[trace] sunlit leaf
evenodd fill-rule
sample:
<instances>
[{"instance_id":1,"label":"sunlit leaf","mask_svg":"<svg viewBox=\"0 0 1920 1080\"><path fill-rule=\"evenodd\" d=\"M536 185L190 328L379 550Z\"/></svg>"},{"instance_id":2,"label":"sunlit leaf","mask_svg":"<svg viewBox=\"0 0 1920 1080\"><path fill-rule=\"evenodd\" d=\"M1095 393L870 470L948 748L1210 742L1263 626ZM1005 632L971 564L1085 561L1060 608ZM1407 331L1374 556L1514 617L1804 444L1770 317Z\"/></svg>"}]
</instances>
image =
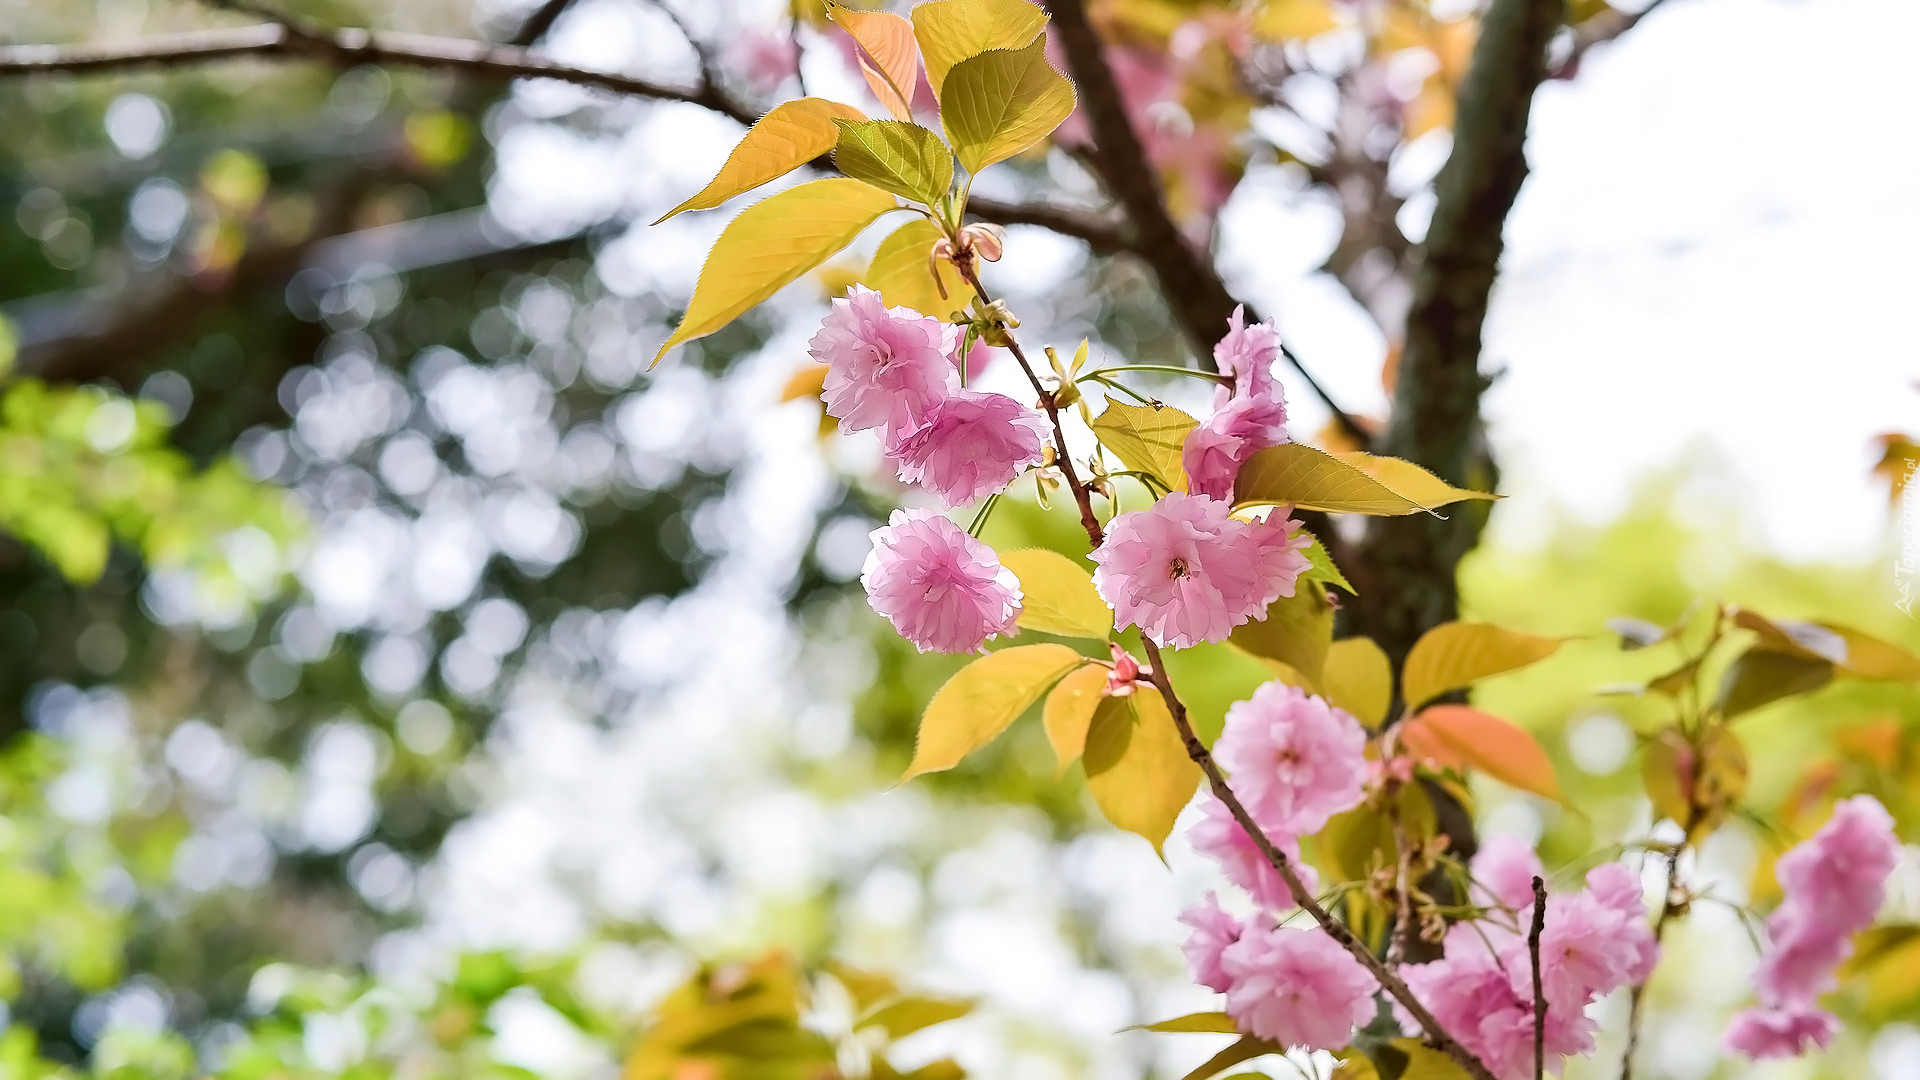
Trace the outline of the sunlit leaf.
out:
<instances>
[{"instance_id":1,"label":"sunlit leaf","mask_svg":"<svg viewBox=\"0 0 1920 1080\"><path fill-rule=\"evenodd\" d=\"M1657 819L1673 820L1684 828L1692 814L1691 796L1694 750L1681 731L1666 728L1645 743L1642 760L1642 781L1652 805Z\"/></svg>"},{"instance_id":2,"label":"sunlit leaf","mask_svg":"<svg viewBox=\"0 0 1920 1080\"><path fill-rule=\"evenodd\" d=\"M1673 670L1648 681L1647 688L1672 697L1678 697L1688 686L1692 685L1699 672L1701 658L1697 657L1689 660Z\"/></svg>"},{"instance_id":3,"label":"sunlit leaf","mask_svg":"<svg viewBox=\"0 0 1920 1080\"><path fill-rule=\"evenodd\" d=\"M833 149L841 135L835 119L862 120L864 115L852 107L821 98L805 97L776 106L753 125L731 153L718 174L704 189L655 221L654 225L685 211L717 207L727 200L777 178Z\"/></svg>"},{"instance_id":4,"label":"sunlit leaf","mask_svg":"<svg viewBox=\"0 0 1920 1080\"><path fill-rule=\"evenodd\" d=\"M1315 860L1323 872L1323 882L1330 883L1363 880L1375 867L1393 865L1399 857L1391 819L1371 805L1363 805L1334 816L1314 839ZM1431 798L1420 784L1407 784L1399 788L1398 812L1409 843L1418 843L1434 835L1437 829L1437 818Z\"/></svg>"},{"instance_id":5,"label":"sunlit leaf","mask_svg":"<svg viewBox=\"0 0 1920 1080\"><path fill-rule=\"evenodd\" d=\"M1148 473L1175 491L1186 491L1186 477L1181 455L1188 434L1199 422L1186 413L1170 406L1140 406L1111 401L1104 412L1094 419L1092 426L1101 443L1115 454L1131 470Z\"/></svg>"},{"instance_id":6,"label":"sunlit leaf","mask_svg":"<svg viewBox=\"0 0 1920 1080\"><path fill-rule=\"evenodd\" d=\"M991 50L958 62L948 73L940 93L941 121L955 154L970 173L978 174L984 168L1022 152L1048 136L1074 111L1075 97L1072 83L1046 61L1044 40L1038 39L1019 50Z\"/></svg>"},{"instance_id":7,"label":"sunlit leaf","mask_svg":"<svg viewBox=\"0 0 1920 1080\"><path fill-rule=\"evenodd\" d=\"M1106 640L1114 630L1114 614L1093 586L1089 572L1072 559L1048 549L1029 548L1000 553L1002 565L1013 572L1020 583L1023 600L1017 623L1021 629L1065 636Z\"/></svg>"},{"instance_id":8,"label":"sunlit leaf","mask_svg":"<svg viewBox=\"0 0 1920 1080\"><path fill-rule=\"evenodd\" d=\"M1840 665L1844 673L1861 678L1891 681L1920 681L1920 658L1907 650L1857 630L1831 623L1820 623L1820 627L1839 637L1844 644L1844 659Z\"/></svg>"},{"instance_id":9,"label":"sunlit leaf","mask_svg":"<svg viewBox=\"0 0 1920 1080\"><path fill-rule=\"evenodd\" d=\"M838 121L842 133L834 151L834 165L849 176L930 206L946 194L953 179L952 155L934 132L917 124L891 120Z\"/></svg>"},{"instance_id":10,"label":"sunlit leaf","mask_svg":"<svg viewBox=\"0 0 1920 1080\"><path fill-rule=\"evenodd\" d=\"M1099 706L1110 675L1110 669L1101 664L1089 663L1061 679L1049 694L1043 708L1043 726L1058 763L1057 776L1062 774L1083 752L1094 713Z\"/></svg>"},{"instance_id":11,"label":"sunlit leaf","mask_svg":"<svg viewBox=\"0 0 1920 1080\"><path fill-rule=\"evenodd\" d=\"M885 1031L890 1039L896 1040L932 1026L968 1015L973 1010L973 1003L962 1000L912 996L897 999L861 1016L855 1023L856 1030L874 1025Z\"/></svg>"},{"instance_id":12,"label":"sunlit leaf","mask_svg":"<svg viewBox=\"0 0 1920 1080\"><path fill-rule=\"evenodd\" d=\"M1144 686L1127 696L1103 698L1094 714L1086 739L1083 761L1090 792L1110 824L1148 839L1158 853L1181 810L1192 800L1202 772L1191 760L1159 692Z\"/></svg>"},{"instance_id":13,"label":"sunlit leaf","mask_svg":"<svg viewBox=\"0 0 1920 1080\"><path fill-rule=\"evenodd\" d=\"M1296 583L1295 596L1279 598L1268 608L1263 618L1235 628L1228 638L1230 644L1254 656L1288 665L1306 679L1312 687L1320 686L1332 634L1333 609L1319 583L1303 580Z\"/></svg>"},{"instance_id":14,"label":"sunlit leaf","mask_svg":"<svg viewBox=\"0 0 1920 1080\"><path fill-rule=\"evenodd\" d=\"M1327 0L1266 0L1260 6L1253 20L1252 28L1255 36L1265 41L1276 42L1304 40L1337 28L1339 24Z\"/></svg>"},{"instance_id":15,"label":"sunlit leaf","mask_svg":"<svg viewBox=\"0 0 1920 1080\"><path fill-rule=\"evenodd\" d=\"M879 216L897 207L894 195L857 180L836 177L811 181L777 193L747 208L726 226L707 258L682 321L655 355L654 363L679 344L715 331L812 269L846 245Z\"/></svg>"},{"instance_id":16,"label":"sunlit leaf","mask_svg":"<svg viewBox=\"0 0 1920 1080\"><path fill-rule=\"evenodd\" d=\"M1512 671L1546 658L1559 648L1563 640L1535 636L1484 623L1452 622L1433 627L1419 638L1409 652L1402 671L1403 698L1410 712L1442 694L1469 686L1481 679Z\"/></svg>"},{"instance_id":17,"label":"sunlit leaf","mask_svg":"<svg viewBox=\"0 0 1920 1080\"><path fill-rule=\"evenodd\" d=\"M1424 710L1399 727L1402 741L1417 757L1444 767L1475 769L1512 787L1558 801L1562 796L1553 763L1530 733L1503 719L1463 705L1435 705Z\"/></svg>"},{"instance_id":18,"label":"sunlit leaf","mask_svg":"<svg viewBox=\"0 0 1920 1080\"><path fill-rule=\"evenodd\" d=\"M860 48L859 65L871 90L884 107L899 120L912 121L912 98L918 85L919 49L912 24L904 17L887 12L850 9L828 0L827 11L830 18L850 35Z\"/></svg>"},{"instance_id":19,"label":"sunlit leaf","mask_svg":"<svg viewBox=\"0 0 1920 1080\"><path fill-rule=\"evenodd\" d=\"M1453 488L1408 462L1356 453L1332 455L1302 444L1290 443L1258 451L1242 466L1236 482L1235 499L1239 505L1290 504L1303 509L1396 517L1425 511L1463 499L1489 499L1495 496Z\"/></svg>"},{"instance_id":20,"label":"sunlit leaf","mask_svg":"<svg viewBox=\"0 0 1920 1080\"><path fill-rule=\"evenodd\" d=\"M827 367L823 364L809 362L791 376L783 387L778 400L783 403L798 400L818 400L823 392Z\"/></svg>"},{"instance_id":21,"label":"sunlit leaf","mask_svg":"<svg viewBox=\"0 0 1920 1080\"><path fill-rule=\"evenodd\" d=\"M1849 981L1858 980L1862 983L1864 1003L1870 1016L1886 1017L1920 999L1920 926L1908 924L1875 927L1854 936L1854 955L1840 969L1841 976Z\"/></svg>"},{"instance_id":22,"label":"sunlit leaf","mask_svg":"<svg viewBox=\"0 0 1920 1080\"><path fill-rule=\"evenodd\" d=\"M1065 674L1085 661L1074 649L1056 643L1009 647L977 659L951 677L934 695L923 714L913 758L902 779L951 768L970 753L992 741Z\"/></svg>"},{"instance_id":23,"label":"sunlit leaf","mask_svg":"<svg viewBox=\"0 0 1920 1080\"><path fill-rule=\"evenodd\" d=\"M910 14L930 83L937 95L941 94L949 71L960 62L989 50L1019 50L1035 40L1049 20L1044 10L1027 0L933 0L913 6Z\"/></svg>"},{"instance_id":24,"label":"sunlit leaf","mask_svg":"<svg viewBox=\"0 0 1920 1080\"><path fill-rule=\"evenodd\" d=\"M1284 1048L1276 1043L1251 1036L1244 1036L1186 1075L1181 1080L1211 1080L1228 1069L1263 1055L1283 1053Z\"/></svg>"},{"instance_id":25,"label":"sunlit leaf","mask_svg":"<svg viewBox=\"0 0 1920 1080\"><path fill-rule=\"evenodd\" d=\"M1716 706L1724 717L1731 719L1784 698L1819 690L1833 680L1835 664L1818 657L1809 658L1756 645L1736 658L1724 675Z\"/></svg>"},{"instance_id":26,"label":"sunlit leaf","mask_svg":"<svg viewBox=\"0 0 1920 1080\"><path fill-rule=\"evenodd\" d=\"M1370 638L1356 637L1332 642L1326 654L1320 681L1328 700L1369 727L1377 727L1384 720L1391 701L1392 683L1390 663L1384 651Z\"/></svg>"},{"instance_id":27,"label":"sunlit leaf","mask_svg":"<svg viewBox=\"0 0 1920 1080\"><path fill-rule=\"evenodd\" d=\"M1351 595L1357 596L1358 592L1347 579L1335 563L1320 538L1309 533L1312 543L1301 553L1309 559L1309 567L1303 574L1306 578L1327 584L1336 585Z\"/></svg>"},{"instance_id":28,"label":"sunlit leaf","mask_svg":"<svg viewBox=\"0 0 1920 1080\"><path fill-rule=\"evenodd\" d=\"M1164 1033L1210 1033L1237 1034L1238 1030L1232 1018L1223 1012L1198 1012L1154 1023L1133 1026L1126 1030L1141 1030Z\"/></svg>"},{"instance_id":29,"label":"sunlit leaf","mask_svg":"<svg viewBox=\"0 0 1920 1080\"><path fill-rule=\"evenodd\" d=\"M914 217L883 239L862 279L863 284L879 292L885 305L905 307L936 318L967 308L964 284L950 260L930 260L931 247L943 236L939 227L925 217ZM935 279L936 269L946 288L944 297Z\"/></svg>"}]
</instances>

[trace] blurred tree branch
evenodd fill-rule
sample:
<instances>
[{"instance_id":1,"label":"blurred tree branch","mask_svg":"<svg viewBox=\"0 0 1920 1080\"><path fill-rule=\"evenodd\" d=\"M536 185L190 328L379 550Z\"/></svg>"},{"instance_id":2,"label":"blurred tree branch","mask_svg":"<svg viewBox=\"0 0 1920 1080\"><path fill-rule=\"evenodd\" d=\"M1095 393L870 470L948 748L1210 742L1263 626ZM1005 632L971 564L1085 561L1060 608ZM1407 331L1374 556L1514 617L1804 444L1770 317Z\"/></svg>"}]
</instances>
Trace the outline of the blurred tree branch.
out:
<instances>
[{"instance_id":1,"label":"blurred tree branch","mask_svg":"<svg viewBox=\"0 0 1920 1080\"><path fill-rule=\"evenodd\" d=\"M1627 13L1611 7L1575 26L1572 31L1572 42L1567 54L1552 65L1550 77L1554 79L1568 79L1577 74L1581 62L1592 48L1612 41L1629 31L1663 5L1668 0L1653 0L1638 12Z\"/></svg>"}]
</instances>

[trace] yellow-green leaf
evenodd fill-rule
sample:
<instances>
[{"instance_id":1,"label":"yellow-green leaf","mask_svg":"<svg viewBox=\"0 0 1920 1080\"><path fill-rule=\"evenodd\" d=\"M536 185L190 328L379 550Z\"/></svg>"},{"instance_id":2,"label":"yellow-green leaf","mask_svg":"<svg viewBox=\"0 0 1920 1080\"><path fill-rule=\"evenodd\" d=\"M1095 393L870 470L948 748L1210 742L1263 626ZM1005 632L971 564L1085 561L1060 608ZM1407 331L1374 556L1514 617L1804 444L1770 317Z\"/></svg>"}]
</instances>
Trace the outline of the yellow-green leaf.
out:
<instances>
[{"instance_id":1,"label":"yellow-green leaf","mask_svg":"<svg viewBox=\"0 0 1920 1080\"><path fill-rule=\"evenodd\" d=\"M1760 644L1739 655L1724 675L1717 704L1723 716L1730 719L1784 698L1820 689L1832 681L1835 670L1833 662L1817 657L1809 658L1768 648Z\"/></svg>"},{"instance_id":2,"label":"yellow-green leaf","mask_svg":"<svg viewBox=\"0 0 1920 1080\"><path fill-rule=\"evenodd\" d=\"M1179 813L1192 798L1202 773L1189 757L1159 691L1143 685L1128 696L1103 698L1094 714L1087 736L1083 760L1090 792L1110 823L1147 839L1159 852Z\"/></svg>"},{"instance_id":3,"label":"yellow-green leaf","mask_svg":"<svg viewBox=\"0 0 1920 1080\"><path fill-rule=\"evenodd\" d=\"M991 50L958 62L948 73L940 95L941 121L956 155L970 173L978 174L984 168L1022 152L1048 136L1074 111L1075 97L1072 83L1047 63L1044 39L1038 39L1019 50Z\"/></svg>"},{"instance_id":4,"label":"yellow-green leaf","mask_svg":"<svg viewBox=\"0 0 1920 1080\"><path fill-rule=\"evenodd\" d=\"M1309 533L1305 533L1313 542L1302 552L1309 560L1309 568L1302 574L1309 579L1338 586L1351 595L1357 596L1358 592L1345 577L1333 560L1320 538Z\"/></svg>"},{"instance_id":5,"label":"yellow-green leaf","mask_svg":"<svg viewBox=\"0 0 1920 1080\"><path fill-rule=\"evenodd\" d=\"M1242 1036L1241 1038L1184 1076L1181 1080L1210 1080L1227 1069L1263 1055L1283 1053L1284 1048L1276 1043L1251 1036Z\"/></svg>"},{"instance_id":6,"label":"yellow-green leaf","mask_svg":"<svg viewBox=\"0 0 1920 1080\"><path fill-rule=\"evenodd\" d=\"M841 134L833 155L836 167L849 176L930 206L947 193L953 178L952 155L934 132L914 123L892 120L837 121Z\"/></svg>"},{"instance_id":7,"label":"yellow-green leaf","mask_svg":"<svg viewBox=\"0 0 1920 1080\"><path fill-rule=\"evenodd\" d=\"M1365 804L1332 817L1314 840L1316 862L1324 872L1322 882L1327 885L1364 879L1377 866L1394 865L1398 857L1392 819L1374 807ZM1418 844L1437 831L1437 816L1430 797L1422 786L1416 783L1399 787L1398 812L1410 844Z\"/></svg>"},{"instance_id":8,"label":"yellow-green leaf","mask_svg":"<svg viewBox=\"0 0 1920 1080\"><path fill-rule=\"evenodd\" d=\"M1048 549L1030 548L1001 553L1001 561L1019 580L1023 597L1018 622L1020 628L1058 635L1106 640L1114 630L1114 614L1094 588L1089 572L1072 559Z\"/></svg>"},{"instance_id":9,"label":"yellow-green leaf","mask_svg":"<svg viewBox=\"0 0 1920 1080\"><path fill-rule=\"evenodd\" d=\"M871 90L884 107L899 120L912 121L912 99L918 83L919 51L913 26L906 18L888 12L851 10L828 0L827 11L829 17L852 37L860 49L859 64Z\"/></svg>"},{"instance_id":10,"label":"yellow-green leaf","mask_svg":"<svg viewBox=\"0 0 1920 1080\"><path fill-rule=\"evenodd\" d=\"M1234 628L1228 639L1230 644L1254 656L1287 665L1308 681L1311 687L1319 688L1332 635L1333 609L1320 585L1310 580L1297 581L1294 596L1276 599L1262 619Z\"/></svg>"},{"instance_id":11,"label":"yellow-green leaf","mask_svg":"<svg viewBox=\"0 0 1920 1080\"><path fill-rule=\"evenodd\" d=\"M1561 646L1561 639L1539 637L1484 623L1455 622L1438 625L1422 635L1409 652L1402 673L1403 698L1410 712L1448 691L1464 688L1479 680L1523 667L1549 656Z\"/></svg>"},{"instance_id":12,"label":"yellow-green leaf","mask_svg":"<svg viewBox=\"0 0 1920 1080\"><path fill-rule=\"evenodd\" d=\"M1056 778L1064 774L1067 769L1083 752L1094 713L1099 706L1110 675L1110 669L1098 663L1089 663L1060 680L1049 694L1043 708L1043 726L1058 763Z\"/></svg>"},{"instance_id":13,"label":"yellow-green leaf","mask_svg":"<svg viewBox=\"0 0 1920 1080\"><path fill-rule=\"evenodd\" d=\"M1010 647L977 659L952 676L932 697L921 720L914 756L902 780L954 767L969 753L989 743L1064 675L1085 661L1074 649L1056 643Z\"/></svg>"},{"instance_id":14,"label":"yellow-green leaf","mask_svg":"<svg viewBox=\"0 0 1920 1080\"><path fill-rule=\"evenodd\" d=\"M708 209L770 181L833 149L841 135L835 119L862 120L864 115L852 107L821 98L805 97L776 106L751 127L730 155L718 174L704 189L655 221L655 225L687 210Z\"/></svg>"},{"instance_id":15,"label":"yellow-green leaf","mask_svg":"<svg viewBox=\"0 0 1920 1080\"><path fill-rule=\"evenodd\" d=\"M898 207L893 195L858 180L837 177L811 181L776 193L741 212L722 232L704 264L683 320L655 355L655 363L673 347L719 329L833 255L881 215Z\"/></svg>"},{"instance_id":16,"label":"yellow-green leaf","mask_svg":"<svg viewBox=\"0 0 1920 1080\"><path fill-rule=\"evenodd\" d=\"M938 318L968 307L962 281L951 261L930 259L931 247L943 236L939 228L926 218L916 217L898 228L881 242L862 281L865 285L879 292L887 306L901 306ZM935 278L936 270L945 289L944 297Z\"/></svg>"},{"instance_id":17,"label":"yellow-green leaf","mask_svg":"<svg viewBox=\"0 0 1920 1080\"><path fill-rule=\"evenodd\" d=\"M1831 623L1821 623L1820 627L1838 636L1845 645L1845 659L1840 668L1847 674L1866 679L1896 681L1920 681L1920 658L1907 650L1854 629Z\"/></svg>"},{"instance_id":18,"label":"yellow-green leaf","mask_svg":"<svg viewBox=\"0 0 1920 1080\"><path fill-rule=\"evenodd\" d=\"M1327 0L1266 0L1255 15L1252 26L1254 35L1264 41L1277 42L1304 40L1337 28L1339 24Z\"/></svg>"},{"instance_id":19,"label":"yellow-green leaf","mask_svg":"<svg viewBox=\"0 0 1920 1080\"><path fill-rule=\"evenodd\" d=\"M1357 453L1333 455L1301 444L1289 443L1256 452L1242 467L1237 478L1235 496L1238 504L1290 504L1303 509L1385 516L1399 516L1421 512L1464 499L1491 499L1497 496L1454 488L1409 462Z\"/></svg>"},{"instance_id":20,"label":"yellow-green leaf","mask_svg":"<svg viewBox=\"0 0 1920 1080\"><path fill-rule=\"evenodd\" d=\"M1187 434L1199 424L1191 415L1170 406L1140 406L1110 401L1105 411L1093 420L1092 426L1101 443L1116 454L1130 470L1149 473L1174 491L1185 491L1187 479L1182 462L1182 453Z\"/></svg>"},{"instance_id":21,"label":"yellow-green leaf","mask_svg":"<svg viewBox=\"0 0 1920 1080\"><path fill-rule=\"evenodd\" d=\"M1194 1013L1154 1023L1132 1026L1126 1030L1141 1030L1164 1033L1208 1033L1235 1034L1239 1032L1232 1018L1225 1013L1216 1011Z\"/></svg>"},{"instance_id":22,"label":"yellow-green leaf","mask_svg":"<svg viewBox=\"0 0 1920 1080\"><path fill-rule=\"evenodd\" d=\"M1870 1016L1886 1017L1908 1005L1920 996L1920 925L1893 925L1870 929L1855 936L1855 954L1840 970L1844 978L1861 980L1864 987L1864 1003Z\"/></svg>"},{"instance_id":23,"label":"yellow-green leaf","mask_svg":"<svg viewBox=\"0 0 1920 1080\"><path fill-rule=\"evenodd\" d=\"M1391 699L1392 688L1390 663L1384 651L1369 637L1354 637L1333 642L1326 653L1321 680L1327 699L1369 727L1378 727L1385 718Z\"/></svg>"},{"instance_id":24,"label":"yellow-green leaf","mask_svg":"<svg viewBox=\"0 0 1920 1080\"><path fill-rule=\"evenodd\" d=\"M991 49L1020 49L1033 42L1045 27L1049 16L1038 6L1025 0L934 0L916 5L909 13L924 61L929 81L937 96L941 94L949 71L960 62Z\"/></svg>"},{"instance_id":25,"label":"yellow-green leaf","mask_svg":"<svg viewBox=\"0 0 1920 1080\"><path fill-rule=\"evenodd\" d=\"M1681 731L1667 728L1649 739L1644 748L1642 762L1642 782L1654 810L1656 821L1662 818L1672 820L1684 828L1692 817L1691 800L1693 749Z\"/></svg>"},{"instance_id":26,"label":"yellow-green leaf","mask_svg":"<svg viewBox=\"0 0 1920 1080\"><path fill-rule=\"evenodd\" d=\"M968 1015L974 1007L969 1001L915 996L898 998L857 1019L855 1029L877 1026L884 1030L890 1039L898 1040L923 1029Z\"/></svg>"},{"instance_id":27,"label":"yellow-green leaf","mask_svg":"<svg viewBox=\"0 0 1920 1080\"><path fill-rule=\"evenodd\" d=\"M1552 760L1528 731L1507 721L1470 707L1457 705L1435 705L1424 710L1400 727L1401 739L1415 755L1442 767L1475 769L1514 788L1557 800L1562 796Z\"/></svg>"}]
</instances>

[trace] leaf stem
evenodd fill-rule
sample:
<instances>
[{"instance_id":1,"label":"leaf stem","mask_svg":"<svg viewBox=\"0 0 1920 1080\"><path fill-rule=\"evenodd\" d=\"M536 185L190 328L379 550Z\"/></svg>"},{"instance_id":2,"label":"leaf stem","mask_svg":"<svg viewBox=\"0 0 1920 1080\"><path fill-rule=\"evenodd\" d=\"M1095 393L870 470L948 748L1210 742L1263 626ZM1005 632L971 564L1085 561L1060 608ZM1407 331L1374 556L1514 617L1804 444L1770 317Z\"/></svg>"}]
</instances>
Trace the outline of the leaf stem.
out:
<instances>
[{"instance_id":1,"label":"leaf stem","mask_svg":"<svg viewBox=\"0 0 1920 1080\"><path fill-rule=\"evenodd\" d=\"M1192 368L1169 365L1116 365L1095 370L1079 377L1076 381L1085 381L1118 372L1140 372L1166 374L1196 378L1222 385L1232 386L1235 380L1233 376ZM1100 379L1103 383L1108 380Z\"/></svg>"}]
</instances>

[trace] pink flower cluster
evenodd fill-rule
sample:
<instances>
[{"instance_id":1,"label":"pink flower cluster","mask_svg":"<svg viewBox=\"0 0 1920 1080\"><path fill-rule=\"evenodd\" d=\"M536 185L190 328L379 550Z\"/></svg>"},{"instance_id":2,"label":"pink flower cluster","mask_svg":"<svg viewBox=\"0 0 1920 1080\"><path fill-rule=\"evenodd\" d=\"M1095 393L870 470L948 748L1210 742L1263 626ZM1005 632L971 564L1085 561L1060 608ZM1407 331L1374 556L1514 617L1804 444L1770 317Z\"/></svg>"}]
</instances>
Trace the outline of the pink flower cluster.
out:
<instances>
[{"instance_id":1,"label":"pink flower cluster","mask_svg":"<svg viewBox=\"0 0 1920 1080\"><path fill-rule=\"evenodd\" d=\"M846 432L877 430L901 479L929 490L948 508L997 492L1027 467L1040 462L1048 427L1039 413L1004 395L963 390L959 376L961 329L902 307L887 308L877 292L857 286L837 300L809 347L815 359L828 365L822 392L826 410ZM872 606L922 651L967 652L978 650L991 634L1012 634L1021 599L1018 582L991 550L947 519L926 510L896 511L887 526L872 533L874 546L861 575ZM977 347L966 361L972 367L987 359Z\"/></svg>"},{"instance_id":2,"label":"pink flower cluster","mask_svg":"<svg viewBox=\"0 0 1920 1080\"><path fill-rule=\"evenodd\" d=\"M1768 940L1755 979L1760 1004L1734 1016L1723 1037L1726 1048L1755 1059L1786 1058L1829 1045L1838 1029L1838 1018L1816 1006L1817 998L1837 986L1835 970L1852 952L1852 935L1870 926L1885 897L1887 879L1896 867L1900 850L1889 814L1873 797L1861 795L1839 803L1830 822L1779 859L1776 874L1785 898L1768 920Z\"/></svg>"},{"instance_id":3,"label":"pink flower cluster","mask_svg":"<svg viewBox=\"0 0 1920 1080\"><path fill-rule=\"evenodd\" d=\"M1532 878L1544 874L1532 850L1512 838L1490 837L1471 862L1478 902L1500 911L1485 919L1455 924L1444 939L1442 959L1401 969L1405 982L1436 1020L1502 1080L1524 1080L1533 1076L1534 1005L1531 958L1526 936L1533 910ZM1546 1005L1544 1045L1551 1069L1567 1056L1592 1052L1595 1023L1585 1014L1588 1005L1615 989L1645 981L1658 961L1659 949L1650 928L1638 878L1623 864L1607 863L1590 871L1584 891L1549 896L1540 943L1540 968ZM1419 1026L1396 1005L1402 1027L1412 1032Z\"/></svg>"},{"instance_id":4,"label":"pink flower cluster","mask_svg":"<svg viewBox=\"0 0 1920 1080\"><path fill-rule=\"evenodd\" d=\"M1188 434L1183 450L1183 464L1189 478L1189 491L1215 499L1231 500L1236 477L1242 464L1256 451L1289 442L1284 395L1271 370L1280 353L1280 335L1270 322L1246 326L1243 308L1235 308L1228 334L1215 347L1214 354L1219 373L1233 377L1233 385L1217 388L1212 417Z\"/></svg>"},{"instance_id":5,"label":"pink flower cluster","mask_svg":"<svg viewBox=\"0 0 1920 1080\"><path fill-rule=\"evenodd\" d=\"M1213 893L1181 918L1194 932L1183 946L1198 982L1227 995L1227 1011L1245 1031L1292 1046L1327 1050L1346 1045L1354 1028L1372 1019L1377 982L1343 947L1318 930L1277 927L1269 913L1296 906L1286 882L1220 800L1209 796L1190 835L1195 848L1218 863L1229 881L1250 893L1263 912L1243 921L1223 911ZM1322 828L1332 816L1358 805L1363 799L1365 730L1350 715L1277 680L1260 687L1250 699L1231 706L1214 753L1231 774L1231 785L1257 826L1286 855L1308 891L1318 887L1313 870L1299 862L1298 836Z\"/></svg>"}]
</instances>

